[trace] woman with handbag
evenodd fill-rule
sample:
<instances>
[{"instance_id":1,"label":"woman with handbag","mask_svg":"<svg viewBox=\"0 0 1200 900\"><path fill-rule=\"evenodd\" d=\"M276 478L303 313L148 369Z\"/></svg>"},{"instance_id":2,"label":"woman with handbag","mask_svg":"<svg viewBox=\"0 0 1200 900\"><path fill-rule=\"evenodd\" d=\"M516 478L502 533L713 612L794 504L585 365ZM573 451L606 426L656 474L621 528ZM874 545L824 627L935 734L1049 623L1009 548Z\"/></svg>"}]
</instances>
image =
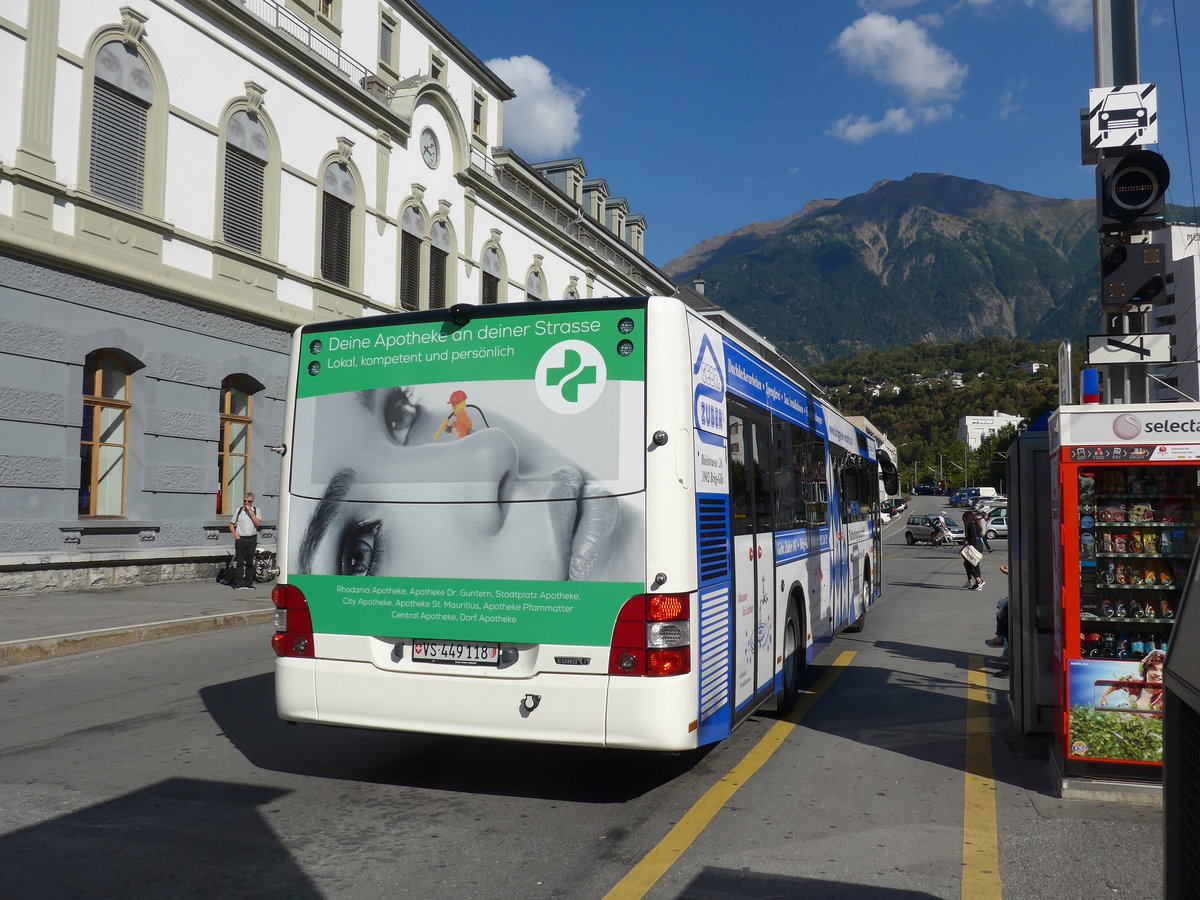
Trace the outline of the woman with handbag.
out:
<instances>
[{"instance_id":1,"label":"woman with handbag","mask_svg":"<svg viewBox=\"0 0 1200 900\"><path fill-rule=\"evenodd\" d=\"M973 511L968 510L963 517L965 536L964 545L960 552L963 558L967 579L966 589L980 591L985 584L979 564L983 554L983 539L980 521Z\"/></svg>"}]
</instances>

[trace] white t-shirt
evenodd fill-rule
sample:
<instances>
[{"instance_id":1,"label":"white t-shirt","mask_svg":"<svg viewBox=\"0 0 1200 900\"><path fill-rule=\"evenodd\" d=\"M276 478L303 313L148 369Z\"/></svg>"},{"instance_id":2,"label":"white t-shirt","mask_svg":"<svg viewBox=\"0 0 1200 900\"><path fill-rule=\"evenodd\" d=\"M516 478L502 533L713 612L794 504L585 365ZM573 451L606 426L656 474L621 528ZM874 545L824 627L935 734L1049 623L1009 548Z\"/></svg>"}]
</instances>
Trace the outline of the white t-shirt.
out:
<instances>
[{"instance_id":1,"label":"white t-shirt","mask_svg":"<svg viewBox=\"0 0 1200 900\"><path fill-rule=\"evenodd\" d=\"M258 531L251 516L247 514L247 510L244 506L239 508L231 521L239 537L244 537L256 535ZM257 507L249 507L255 518L261 518Z\"/></svg>"}]
</instances>

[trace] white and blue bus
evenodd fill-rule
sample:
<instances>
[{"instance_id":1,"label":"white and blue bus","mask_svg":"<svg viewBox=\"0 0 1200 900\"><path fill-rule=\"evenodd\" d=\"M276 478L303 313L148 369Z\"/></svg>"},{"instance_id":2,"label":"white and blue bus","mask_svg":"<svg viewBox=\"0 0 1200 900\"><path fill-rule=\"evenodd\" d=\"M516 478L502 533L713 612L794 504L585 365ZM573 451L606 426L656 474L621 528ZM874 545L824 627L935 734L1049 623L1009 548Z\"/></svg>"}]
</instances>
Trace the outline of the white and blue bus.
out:
<instances>
[{"instance_id":1,"label":"white and blue bus","mask_svg":"<svg viewBox=\"0 0 1200 900\"><path fill-rule=\"evenodd\" d=\"M842 629L860 627L880 585L879 455L875 441L814 394L812 383L761 339L720 314L703 314L670 297L458 307L305 326L295 332L288 392L279 532L281 574L274 592L277 708L281 718L294 722L621 748L684 750L720 740L757 708L791 710L804 666Z\"/></svg>"}]
</instances>

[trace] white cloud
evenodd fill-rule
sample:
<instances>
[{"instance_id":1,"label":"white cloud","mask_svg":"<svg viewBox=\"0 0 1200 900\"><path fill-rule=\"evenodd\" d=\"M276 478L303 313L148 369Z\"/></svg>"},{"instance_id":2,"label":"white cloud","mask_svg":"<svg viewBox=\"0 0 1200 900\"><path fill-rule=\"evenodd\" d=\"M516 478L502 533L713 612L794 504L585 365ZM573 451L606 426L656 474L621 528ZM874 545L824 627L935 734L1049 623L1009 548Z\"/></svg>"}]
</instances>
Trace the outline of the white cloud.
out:
<instances>
[{"instance_id":1,"label":"white cloud","mask_svg":"<svg viewBox=\"0 0 1200 900\"><path fill-rule=\"evenodd\" d=\"M919 124L928 124L953 115L953 108L947 104L939 105L910 108L901 107L889 109L882 118L873 121L869 116L849 114L836 121L827 134L854 143L859 143L883 133L901 134L910 132Z\"/></svg>"},{"instance_id":2,"label":"white cloud","mask_svg":"<svg viewBox=\"0 0 1200 900\"><path fill-rule=\"evenodd\" d=\"M1025 0L1029 5L1035 7L1044 6L1057 23L1070 30L1090 30L1093 25L1093 5L1092 0Z\"/></svg>"},{"instance_id":3,"label":"white cloud","mask_svg":"<svg viewBox=\"0 0 1200 900\"><path fill-rule=\"evenodd\" d=\"M835 123L829 133L835 136L854 143L858 143L882 133L906 133L912 131L916 123L908 110L903 108L889 109L882 119L874 120L867 116L850 114L843 117Z\"/></svg>"},{"instance_id":4,"label":"white cloud","mask_svg":"<svg viewBox=\"0 0 1200 900\"><path fill-rule=\"evenodd\" d=\"M947 51L933 43L924 28L912 20L903 21L880 13L869 13L848 26L834 43L834 48L851 68L864 72L882 83L898 90L911 102L920 103L932 100L956 98L968 72L968 67Z\"/></svg>"},{"instance_id":5,"label":"white cloud","mask_svg":"<svg viewBox=\"0 0 1200 900\"><path fill-rule=\"evenodd\" d=\"M555 79L546 65L533 57L525 55L487 61L487 65L516 92L516 98L504 104L504 143L532 162L563 156L579 139L579 106L587 92Z\"/></svg>"},{"instance_id":6,"label":"white cloud","mask_svg":"<svg viewBox=\"0 0 1200 900\"><path fill-rule=\"evenodd\" d=\"M891 108L878 120L866 115L848 114L837 121L827 133L857 144L881 133L900 134L910 132L919 124L926 124L953 114L950 102L959 98L969 68L931 40L925 28L913 20L902 20L873 11L855 21L842 32L832 46L850 68L864 73L901 94L909 102L906 106Z\"/></svg>"}]
</instances>

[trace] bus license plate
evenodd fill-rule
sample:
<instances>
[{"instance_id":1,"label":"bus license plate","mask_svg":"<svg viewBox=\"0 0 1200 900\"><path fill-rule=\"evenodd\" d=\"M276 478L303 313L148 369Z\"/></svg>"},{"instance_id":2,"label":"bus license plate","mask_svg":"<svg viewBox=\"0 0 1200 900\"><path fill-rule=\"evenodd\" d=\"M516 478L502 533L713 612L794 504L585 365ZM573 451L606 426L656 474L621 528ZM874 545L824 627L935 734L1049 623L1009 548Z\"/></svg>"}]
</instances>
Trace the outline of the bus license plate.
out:
<instances>
[{"instance_id":1,"label":"bus license plate","mask_svg":"<svg viewBox=\"0 0 1200 900\"><path fill-rule=\"evenodd\" d=\"M413 659L417 661L466 665L482 665L497 666L499 655L498 644L466 641L440 641L414 640L413 645Z\"/></svg>"}]
</instances>

